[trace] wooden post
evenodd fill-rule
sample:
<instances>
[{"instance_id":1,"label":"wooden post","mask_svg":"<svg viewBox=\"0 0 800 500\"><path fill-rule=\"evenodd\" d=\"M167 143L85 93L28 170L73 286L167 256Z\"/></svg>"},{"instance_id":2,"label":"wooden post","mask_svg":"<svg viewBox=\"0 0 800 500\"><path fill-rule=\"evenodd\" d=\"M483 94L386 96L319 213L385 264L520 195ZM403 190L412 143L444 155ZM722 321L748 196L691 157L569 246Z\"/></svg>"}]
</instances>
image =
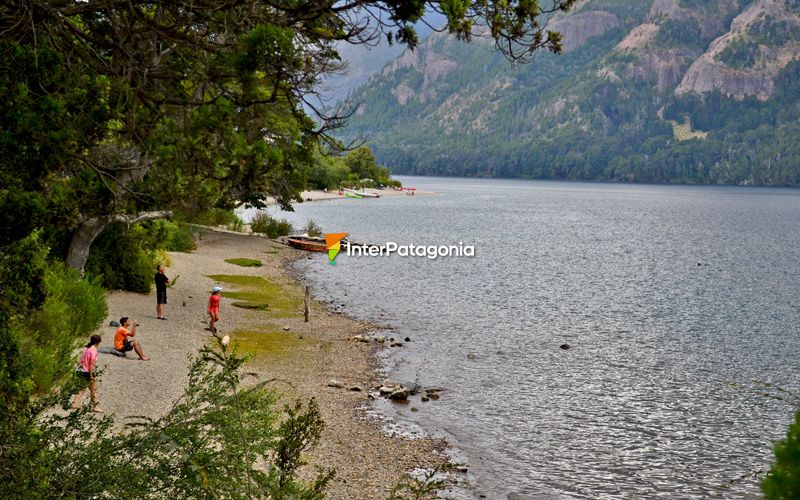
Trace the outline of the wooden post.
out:
<instances>
[{"instance_id":1,"label":"wooden post","mask_svg":"<svg viewBox=\"0 0 800 500\"><path fill-rule=\"evenodd\" d=\"M307 324L309 321L309 317L310 309L309 305L310 295L310 291L309 286L305 286L304 301L304 320Z\"/></svg>"}]
</instances>

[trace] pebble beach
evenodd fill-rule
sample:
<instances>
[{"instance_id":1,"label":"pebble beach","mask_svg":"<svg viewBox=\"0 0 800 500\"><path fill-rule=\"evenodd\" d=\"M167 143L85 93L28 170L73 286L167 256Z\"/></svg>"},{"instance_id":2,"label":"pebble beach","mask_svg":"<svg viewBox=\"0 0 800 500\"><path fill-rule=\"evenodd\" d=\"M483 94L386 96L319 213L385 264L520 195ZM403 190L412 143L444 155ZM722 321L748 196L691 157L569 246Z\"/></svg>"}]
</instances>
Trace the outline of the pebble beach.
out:
<instances>
[{"instance_id":1,"label":"pebble beach","mask_svg":"<svg viewBox=\"0 0 800 500\"><path fill-rule=\"evenodd\" d=\"M389 434L384 429L384 422L368 415L370 391L381 383L374 353L382 344L353 341L353 337L376 331L376 326L328 310L312 298L310 306L310 322L304 323L302 300L303 286L287 269L286 265L303 254L298 251L259 236L207 230L200 234L197 249L191 253L170 253L166 274L174 283L169 289L164 321L156 319L154 289L149 295L126 292L108 292L108 318L98 333L103 337L101 348L113 347L114 328L109 323L127 315L141 324L136 335L150 361L139 361L132 351L124 358L102 353L97 361L102 373L99 385L100 406L122 426L128 416L158 417L167 413L186 385L190 356L206 343L215 341L208 328L206 309L210 289L218 282L208 276L260 277L281 292L281 296L300 299L286 302L290 311L256 310L234 307L223 291L218 334L227 334L240 343L241 351L253 353L248 368L263 380L271 380L284 399L279 404L316 398L326 425L321 441L309 456L305 474L313 475L317 467L335 468L337 472L328 490L328 498L387 498L391 489L404 475L417 469L432 467L445 461L443 442ZM230 258L260 259L262 267L244 267L226 262ZM341 382L342 387L329 387L332 380Z\"/></svg>"}]
</instances>

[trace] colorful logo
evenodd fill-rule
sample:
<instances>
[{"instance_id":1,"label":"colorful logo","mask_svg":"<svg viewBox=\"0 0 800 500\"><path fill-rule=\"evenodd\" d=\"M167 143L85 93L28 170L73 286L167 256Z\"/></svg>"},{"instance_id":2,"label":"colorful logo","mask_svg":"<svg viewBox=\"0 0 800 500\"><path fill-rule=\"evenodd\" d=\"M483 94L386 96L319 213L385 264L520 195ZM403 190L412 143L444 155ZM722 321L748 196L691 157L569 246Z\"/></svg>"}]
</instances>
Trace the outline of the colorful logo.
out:
<instances>
[{"instance_id":1,"label":"colorful logo","mask_svg":"<svg viewBox=\"0 0 800 500\"><path fill-rule=\"evenodd\" d=\"M341 240L346 237L349 233L329 233L325 235L326 246L328 250L329 264L334 265L336 264L335 259L339 253L341 248Z\"/></svg>"}]
</instances>

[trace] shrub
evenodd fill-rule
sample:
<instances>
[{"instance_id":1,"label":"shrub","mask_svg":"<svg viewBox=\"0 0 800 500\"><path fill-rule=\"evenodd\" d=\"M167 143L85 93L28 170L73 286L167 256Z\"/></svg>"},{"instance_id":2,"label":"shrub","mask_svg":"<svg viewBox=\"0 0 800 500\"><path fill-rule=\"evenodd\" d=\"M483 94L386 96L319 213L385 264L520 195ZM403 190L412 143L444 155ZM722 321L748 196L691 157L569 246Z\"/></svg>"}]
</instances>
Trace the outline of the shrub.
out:
<instances>
[{"instance_id":1,"label":"shrub","mask_svg":"<svg viewBox=\"0 0 800 500\"><path fill-rule=\"evenodd\" d=\"M186 224L178 223L175 229L172 233L166 250L177 252L190 252L196 249L197 245L196 240L196 232L192 230L192 228Z\"/></svg>"},{"instance_id":2,"label":"shrub","mask_svg":"<svg viewBox=\"0 0 800 500\"><path fill-rule=\"evenodd\" d=\"M61 264L50 264L45 260L49 249L40 242L39 233L35 233L0 249L0 319L0 392L2 399L0 406L0 498L53 496L36 493L42 476L49 473L47 456L51 454L49 429L40 428L38 417L53 407L52 391L67 381L73 381L76 364L73 353L78 341L82 343L106 316L104 292L97 282L85 279L81 281L77 272ZM64 447L63 461L68 461L69 449Z\"/></svg>"},{"instance_id":3,"label":"shrub","mask_svg":"<svg viewBox=\"0 0 800 500\"><path fill-rule=\"evenodd\" d=\"M313 237L317 237L322 235L322 228L313 220L309 220L304 228L304 232Z\"/></svg>"},{"instance_id":4,"label":"shrub","mask_svg":"<svg viewBox=\"0 0 800 500\"><path fill-rule=\"evenodd\" d=\"M144 230L135 226L129 229L125 224L115 223L109 225L93 243L85 268L87 276L98 277L107 289L118 289L144 293L149 293L152 285L156 258L155 251L146 248L153 243L143 236Z\"/></svg>"},{"instance_id":5,"label":"shrub","mask_svg":"<svg viewBox=\"0 0 800 500\"><path fill-rule=\"evenodd\" d=\"M275 408L277 395L262 383L242 385L244 358L226 352L224 345L221 352L205 347L191 363L187 388L168 414L156 420L141 418L129 422L127 431L115 430L112 417L90 418L88 406L80 411L43 413L59 399L65 407L70 393L48 399L49 406L40 405L39 417L32 421L24 414L15 414L17 420L29 422L23 433L15 436L14 446L22 446L14 461L2 454L0 493L5 498L16 497L20 491L33 498L65 497L78 498L297 498L312 500L323 499L326 486L334 474L334 470L321 470L310 481L297 478L304 454L318 442L325 424L315 400L284 407L282 412Z\"/></svg>"},{"instance_id":6,"label":"shrub","mask_svg":"<svg viewBox=\"0 0 800 500\"><path fill-rule=\"evenodd\" d=\"M256 233L266 234L270 238L275 238L288 235L293 232L293 226L285 219L279 220L275 219L265 212L258 212L251 221L250 226L252 231Z\"/></svg>"},{"instance_id":7,"label":"shrub","mask_svg":"<svg viewBox=\"0 0 800 500\"><path fill-rule=\"evenodd\" d=\"M235 213L231 210L219 208L210 208L208 210L188 216L186 221L202 225L215 226L225 225L226 226L234 222L238 218Z\"/></svg>"},{"instance_id":8,"label":"shrub","mask_svg":"<svg viewBox=\"0 0 800 500\"><path fill-rule=\"evenodd\" d=\"M188 224L162 219L142 223L136 226L132 230L136 238L138 238L143 249L148 250L162 250L184 252L189 252L196 249L195 233Z\"/></svg>"},{"instance_id":9,"label":"shrub","mask_svg":"<svg viewBox=\"0 0 800 500\"><path fill-rule=\"evenodd\" d=\"M244 224L243 220L234 214L234 218L226 227L229 231L240 232L244 232Z\"/></svg>"},{"instance_id":10,"label":"shrub","mask_svg":"<svg viewBox=\"0 0 800 500\"><path fill-rule=\"evenodd\" d=\"M24 350L30 355L33 372L33 380L38 392L45 391L74 370L73 364L74 339L83 339L98 327L107 314L104 291L98 279L80 280L79 273L60 262L49 265L44 277L47 296L42 308L33 312L26 323L25 329L31 333L23 339Z\"/></svg>"},{"instance_id":11,"label":"shrub","mask_svg":"<svg viewBox=\"0 0 800 500\"><path fill-rule=\"evenodd\" d=\"M169 258L165 251L190 251L196 248L195 234L188 225L165 220L156 220L130 226L120 223L110 224L93 243L85 268L87 275L99 278L104 287L111 289L118 289L143 293L150 293L156 264L169 265Z\"/></svg>"},{"instance_id":12,"label":"shrub","mask_svg":"<svg viewBox=\"0 0 800 500\"><path fill-rule=\"evenodd\" d=\"M78 272L60 263L48 264L45 258L48 250L39 240L39 234L35 233L11 246L3 247L0 259L0 282L4 283L0 296L0 388L4 397L4 404L12 404L13 394L24 399L24 394L40 394L46 392L74 370L72 359L76 339L85 337L97 328L106 315L104 292L97 281L89 279L80 280ZM2 420L9 416L0 411Z\"/></svg>"},{"instance_id":13,"label":"shrub","mask_svg":"<svg viewBox=\"0 0 800 500\"><path fill-rule=\"evenodd\" d=\"M790 425L786 438L776 443L774 448L775 454L775 462L767 475L763 480L761 485L765 498L778 500L785 499L800 498L800 410L795 415L795 421Z\"/></svg>"}]
</instances>

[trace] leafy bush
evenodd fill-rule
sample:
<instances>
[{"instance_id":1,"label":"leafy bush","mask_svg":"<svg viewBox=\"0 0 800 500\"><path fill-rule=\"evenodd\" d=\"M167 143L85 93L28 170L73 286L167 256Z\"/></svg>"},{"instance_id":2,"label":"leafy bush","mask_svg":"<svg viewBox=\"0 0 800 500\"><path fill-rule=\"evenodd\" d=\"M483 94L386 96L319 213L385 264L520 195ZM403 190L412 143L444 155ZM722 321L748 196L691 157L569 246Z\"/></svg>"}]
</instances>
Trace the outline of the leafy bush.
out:
<instances>
[{"instance_id":1,"label":"leafy bush","mask_svg":"<svg viewBox=\"0 0 800 500\"><path fill-rule=\"evenodd\" d=\"M242 232L244 231L244 223L241 218L234 214L234 218L226 227L229 231Z\"/></svg>"},{"instance_id":2,"label":"leafy bush","mask_svg":"<svg viewBox=\"0 0 800 500\"><path fill-rule=\"evenodd\" d=\"M314 220L310 219L304 228L304 232L310 236L317 237L322 235L322 229Z\"/></svg>"},{"instance_id":3,"label":"leafy bush","mask_svg":"<svg viewBox=\"0 0 800 500\"><path fill-rule=\"evenodd\" d=\"M87 275L99 278L104 286L109 289L118 289L144 293L149 293L152 287L156 256L154 251L148 248L152 243L146 236L145 230L138 226L134 226L129 229L125 224L115 223L108 226L93 243L85 268Z\"/></svg>"},{"instance_id":4,"label":"leafy bush","mask_svg":"<svg viewBox=\"0 0 800 500\"><path fill-rule=\"evenodd\" d=\"M15 462L0 453L0 495L6 498L16 497L21 490L33 498L56 497L87 498L295 498L314 500L324 498L325 487L334 475L334 470L322 470L311 481L297 478L297 469L304 464L303 455L318 442L324 427L317 404L313 399L304 405L298 402L279 411L275 409L276 394L263 384L242 384L244 359L228 352L223 344L221 352L207 347L191 363L188 386L167 415L156 420L141 418L130 423L125 431L115 430L112 418L88 418L88 406L80 411L44 413L58 401L66 408L70 391L48 398L24 433L16 436L12 445L19 447ZM16 420L30 422L25 415L16 413Z\"/></svg>"},{"instance_id":5,"label":"leafy bush","mask_svg":"<svg viewBox=\"0 0 800 500\"><path fill-rule=\"evenodd\" d=\"M37 425L36 417L53 408L49 396L56 387L65 387L64 382L74 380L73 374L76 364L73 353L78 343L84 341L106 316L103 290L94 280L79 280L79 274L61 264L49 264L46 259L48 248L40 242L40 233L36 232L0 249L0 280L3 284L0 294L0 392L2 399L0 406L0 498L49 496L35 493L40 475L47 472L48 461L43 457L51 453L46 440L51 434ZM62 460L68 461L68 448Z\"/></svg>"},{"instance_id":6,"label":"leafy bush","mask_svg":"<svg viewBox=\"0 0 800 500\"><path fill-rule=\"evenodd\" d=\"M177 252L190 252L196 249L197 245L196 240L196 233L190 226L177 222L175 230L171 233L171 237L165 250Z\"/></svg>"},{"instance_id":7,"label":"leafy bush","mask_svg":"<svg viewBox=\"0 0 800 500\"><path fill-rule=\"evenodd\" d=\"M775 452L775 462L767 475L763 480L761 485L765 498L772 500L800 498L800 410L795 415L795 420L790 426L786 438L776 443L774 448Z\"/></svg>"},{"instance_id":8,"label":"leafy bush","mask_svg":"<svg viewBox=\"0 0 800 500\"><path fill-rule=\"evenodd\" d=\"M164 251L190 251L196 248L195 234L188 225L165 220L156 220L130 226L120 223L115 223L108 226L93 243L85 268L86 275L97 277L107 289L118 289L144 293L150 292L157 263L169 265L169 258Z\"/></svg>"},{"instance_id":9,"label":"leafy bush","mask_svg":"<svg viewBox=\"0 0 800 500\"><path fill-rule=\"evenodd\" d=\"M265 212L258 212L253 218L250 223L251 230L256 233L266 234L270 238L275 238L291 234L294 230L292 225L285 219L279 220L275 219Z\"/></svg>"},{"instance_id":10,"label":"leafy bush","mask_svg":"<svg viewBox=\"0 0 800 500\"><path fill-rule=\"evenodd\" d=\"M196 249L195 233L188 224L163 219L145 222L140 224L135 236L140 239L142 247L147 250L162 250L181 252L189 252Z\"/></svg>"},{"instance_id":11,"label":"leafy bush","mask_svg":"<svg viewBox=\"0 0 800 500\"><path fill-rule=\"evenodd\" d=\"M74 340L87 336L98 327L107 314L104 291L98 279L80 280L79 273L62 263L58 262L49 265L44 277L44 283L47 296L42 307L31 314L24 327L29 333L23 340L23 349L29 354L33 372L33 380L38 392L45 391L74 370L73 364Z\"/></svg>"},{"instance_id":12,"label":"leafy bush","mask_svg":"<svg viewBox=\"0 0 800 500\"><path fill-rule=\"evenodd\" d=\"M26 238L2 249L0 260L0 282L4 283L0 295L0 388L4 397L4 404L9 404L15 394L24 399L24 394L41 394L51 389L74 369L72 357L76 339L85 337L97 327L106 315L104 292L97 281L89 279L80 280L79 274L61 263L50 264L45 260L48 250L39 240L39 234L35 233Z\"/></svg>"},{"instance_id":13,"label":"leafy bush","mask_svg":"<svg viewBox=\"0 0 800 500\"><path fill-rule=\"evenodd\" d=\"M225 225L226 226L234 222L238 218L234 212L230 210L219 208L210 208L208 210L188 216L186 221L202 225L215 226Z\"/></svg>"}]
</instances>

